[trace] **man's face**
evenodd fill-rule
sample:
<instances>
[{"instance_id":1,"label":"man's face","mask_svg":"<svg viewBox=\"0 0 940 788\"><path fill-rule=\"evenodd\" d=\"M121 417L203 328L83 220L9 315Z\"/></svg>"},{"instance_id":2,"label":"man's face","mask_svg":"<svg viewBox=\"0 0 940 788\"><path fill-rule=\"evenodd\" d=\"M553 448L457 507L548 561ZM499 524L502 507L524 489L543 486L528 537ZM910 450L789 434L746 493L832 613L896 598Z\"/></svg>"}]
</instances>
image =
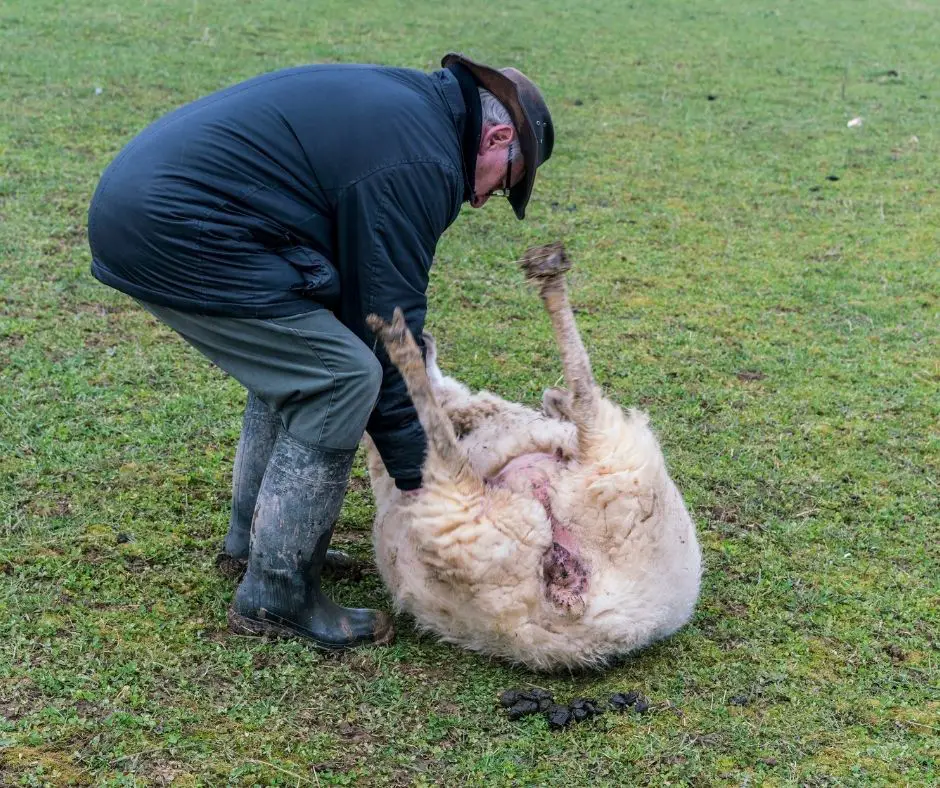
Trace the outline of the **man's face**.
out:
<instances>
[{"instance_id":1,"label":"man's face","mask_svg":"<svg viewBox=\"0 0 940 788\"><path fill-rule=\"evenodd\" d=\"M522 158L518 157L510 165L507 159L510 144L516 141L515 131L511 125L504 124L484 127L477 157L474 189L475 195L471 200L472 207L481 208L494 193L508 186L514 186L523 178L524 166Z\"/></svg>"}]
</instances>

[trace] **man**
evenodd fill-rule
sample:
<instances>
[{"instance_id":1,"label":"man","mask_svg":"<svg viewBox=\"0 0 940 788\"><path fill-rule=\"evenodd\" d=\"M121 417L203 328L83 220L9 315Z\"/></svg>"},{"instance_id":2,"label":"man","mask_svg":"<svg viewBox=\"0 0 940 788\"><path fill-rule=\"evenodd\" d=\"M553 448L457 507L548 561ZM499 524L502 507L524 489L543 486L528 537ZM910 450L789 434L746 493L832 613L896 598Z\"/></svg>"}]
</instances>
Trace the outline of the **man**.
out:
<instances>
[{"instance_id":1,"label":"man","mask_svg":"<svg viewBox=\"0 0 940 788\"><path fill-rule=\"evenodd\" d=\"M320 591L320 577L358 443L367 428L399 489L418 495L426 440L403 382L364 322L371 312L387 318L400 306L417 338L425 322L427 278L437 242L467 200L477 209L502 190L522 220L538 167L551 155L554 133L548 109L536 86L516 69L497 70L451 52L433 74L374 66L327 65L293 68L257 77L184 106L155 122L127 145L102 176L88 213L93 276L132 297L247 388L249 394L234 468L232 517L223 552L228 560L248 563L228 614L231 628L239 633L301 636L326 649L391 641L391 618L373 610L340 608Z\"/></svg>"}]
</instances>

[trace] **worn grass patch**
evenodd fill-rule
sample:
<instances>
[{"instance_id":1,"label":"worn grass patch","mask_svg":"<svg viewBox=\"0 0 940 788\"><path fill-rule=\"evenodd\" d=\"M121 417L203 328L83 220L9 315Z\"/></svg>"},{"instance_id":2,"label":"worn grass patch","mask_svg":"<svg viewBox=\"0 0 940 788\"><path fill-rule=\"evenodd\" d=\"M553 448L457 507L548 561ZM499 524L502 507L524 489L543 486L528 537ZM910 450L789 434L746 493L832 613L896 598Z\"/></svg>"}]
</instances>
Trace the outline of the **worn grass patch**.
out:
<instances>
[{"instance_id":1,"label":"worn grass patch","mask_svg":"<svg viewBox=\"0 0 940 788\"><path fill-rule=\"evenodd\" d=\"M935 3L830 0L564 4L519 0L503 5L278 0L75 3L8 0L0 7L0 625L0 784L613 784L920 785L940 783L938 479L938 294L940 11ZM496 63L515 63L540 80L555 114L559 140L524 224L505 205L464 213L441 244L432 280L430 327L438 336L444 366L468 383L532 403L561 373L546 317L512 262L528 244L564 238L576 263L572 295L598 378L615 400L647 409L700 528L707 569L699 611L683 632L603 673L539 677L436 644L404 623L392 648L331 657L292 643L262 643L226 633L224 611L233 588L213 572L212 559L224 531L242 395L235 386L124 297L89 276L84 211L101 170L134 133L167 110L241 78L302 62L371 61L430 69L451 47ZM494 707L497 691L528 682L548 687L562 698L636 688L653 701L651 714L604 717L557 735L539 718L510 724ZM337 539L367 557L372 504L360 461ZM387 605L378 577L370 574L330 589L344 603Z\"/></svg>"}]
</instances>

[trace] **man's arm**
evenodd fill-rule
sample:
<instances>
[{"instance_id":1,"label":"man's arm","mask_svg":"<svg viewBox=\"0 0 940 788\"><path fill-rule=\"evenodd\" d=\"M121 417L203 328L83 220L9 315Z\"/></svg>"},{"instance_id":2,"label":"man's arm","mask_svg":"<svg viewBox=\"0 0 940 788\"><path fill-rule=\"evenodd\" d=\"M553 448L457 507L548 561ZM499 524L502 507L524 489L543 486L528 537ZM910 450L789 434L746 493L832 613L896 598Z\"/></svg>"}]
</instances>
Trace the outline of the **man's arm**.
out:
<instances>
[{"instance_id":1,"label":"man's arm","mask_svg":"<svg viewBox=\"0 0 940 788\"><path fill-rule=\"evenodd\" d=\"M459 211L459 174L450 167L435 162L399 164L376 172L345 189L338 199L336 213L336 247L341 269L348 272L342 298L341 319L374 350L383 367L383 380L378 399L367 427L388 471L400 489L419 488L427 441L401 376L366 325L365 318L373 312L390 321L395 306L403 310L409 328L420 344L427 309L426 294L429 272L438 240Z\"/></svg>"}]
</instances>

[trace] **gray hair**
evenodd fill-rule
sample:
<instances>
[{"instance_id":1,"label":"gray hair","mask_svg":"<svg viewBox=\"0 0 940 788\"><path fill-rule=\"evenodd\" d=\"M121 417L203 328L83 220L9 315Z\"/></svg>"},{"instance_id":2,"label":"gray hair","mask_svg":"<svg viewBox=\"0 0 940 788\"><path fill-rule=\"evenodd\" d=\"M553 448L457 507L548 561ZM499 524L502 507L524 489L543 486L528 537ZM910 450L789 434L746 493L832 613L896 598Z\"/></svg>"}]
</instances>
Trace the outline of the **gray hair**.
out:
<instances>
[{"instance_id":1,"label":"gray hair","mask_svg":"<svg viewBox=\"0 0 940 788\"><path fill-rule=\"evenodd\" d=\"M516 129L507 108L487 89L479 88L479 94L481 102L482 116L482 125L484 129L489 126L502 125L509 125ZM514 140L510 144L509 156L511 161L518 159L520 152L518 141L518 130Z\"/></svg>"}]
</instances>

